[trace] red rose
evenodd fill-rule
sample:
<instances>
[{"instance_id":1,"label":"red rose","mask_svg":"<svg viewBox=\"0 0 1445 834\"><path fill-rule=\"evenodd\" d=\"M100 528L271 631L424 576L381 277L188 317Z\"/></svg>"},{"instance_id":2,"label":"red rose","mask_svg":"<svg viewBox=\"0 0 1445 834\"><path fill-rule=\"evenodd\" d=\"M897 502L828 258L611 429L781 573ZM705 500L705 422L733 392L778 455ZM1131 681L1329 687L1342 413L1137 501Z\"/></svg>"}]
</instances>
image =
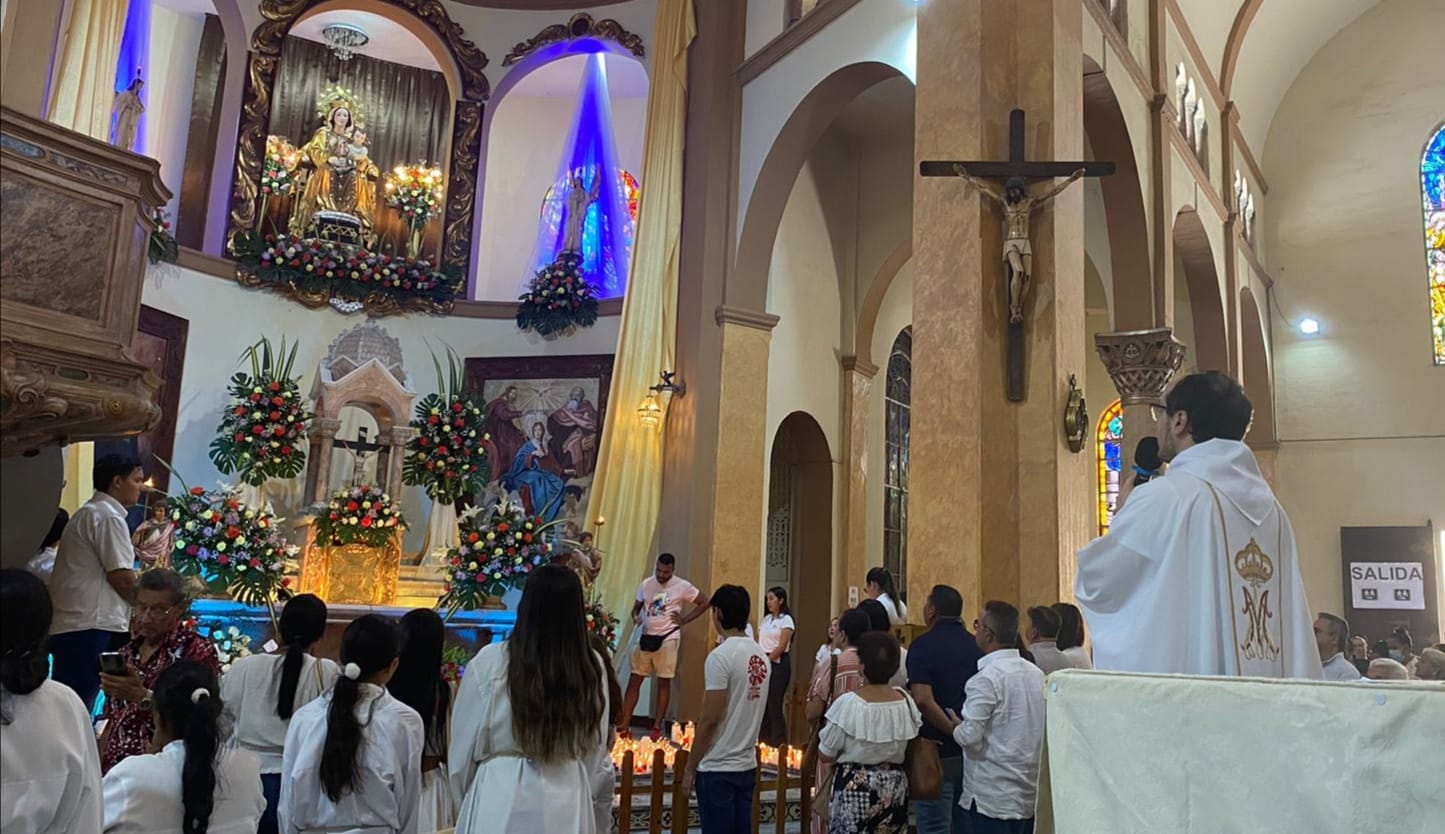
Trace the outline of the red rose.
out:
<instances>
[{"instance_id":1,"label":"red rose","mask_svg":"<svg viewBox=\"0 0 1445 834\"><path fill-rule=\"evenodd\" d=\"M533 539L532 534L526 533L523 537L523 541L528 544L532 543Z\"/></svg>"},{"instance_id":2,"label":"red rose","mask_svg":"<svg viewBox=\"0 0 1445 834\"><path fill-rule=\"evenodd\" d=\"M349 501L346 505L346 509L351 512L357 511L359 507L358 503L354 501Z\"/></svg>"},{"instance_id":3,"label":"red rose","mask_svg":"<svg viewBox=\"0 0 1445 834\"><path fill-rule=\"evenodd\" d=\"M256 435L260 435L264 433L264 427L259 424L252 426L252 434Z\"/></svg>"},{"instance_id":4,"label":"red rose","mask_svg":"<svg viewBox=\"0 0 1445 834\"><path fill-rule=\"evenodd\" d=\"M284 426L276 426L273 432L273 436L280 437L285 435L287 430Z\"/></svg>"},{"instance_id":5,"label":"red rose","mask_svg":"<svg viewBox=\"0 0 1445 834\"><path fill-rule=\"evenodd\" d=\"M277 396L272 398L272 405L279 406L283 405L284 401L282 397Z\"/></svg>"},{"instance_id":6,"label":"red rose","mask_svg":"<svg viewBox=\"0 0 1445 834\"><path fill-rule=\"evenodd\" d=\"M268 385L270 392L277 392L281 390L281 386L279 382L273 381Z\"/></svg>"},{"instance_id":7,"label":"red rose","mask_svg":"<svg viewBox=\"0 0 1445 834\"><path fill-rule=\"evenodd\" d=\"M222 565L228 565L230 561L229 557L225 554L221 554L218 559L218 562Z\"/></svg>"},{"instance_id":8,"label":"red rose","mask_svg":"<svg viewBox=\"0 0 1445 834\"><path fill-rule=\"evenodd\" d=\"M329 514L329 519L332 521L337 521L339 517L337 513L333 512Z\"/></svg>"},{"instance_id":9,"label":"red rose","mask_svg":"<svg viewBox=\"0 0 1445 834\"><path fill-rule=\"evenodd\" d=\"M439 415L430 415L428 418L428 424L433 425L439 424L440 420Z\"/></svg>"},{"instance_id":10,"label":"red rose","mask_svg":"<svg viewBox=\"0 0 1445 834\"><path fill-rule=\"evenodd\" d=\"M371 527L373 523L372 516L364 516L360 522L361 526L366 527Z\"/></svg>"},{"instance_id":11,"label":"red rose","mask_svg":"<svg viewBox=\"0 0 1445 834\"><path fill-rule=\"evenodd\" d=\"M249 566L252 568L257 568L261 565L259 559L253 558L249 561Z\"/></svg>"},{"instance_id":12,"label":"red rose","mask_svg":"<svg viewBox=\"0 0 1445 834\"><path fill-rule=\"evenodd\" d=\"M474 531L469 534L467 539L469 543L475 543L480 540L480 534Z\"/></svg>"},{"instance_id":13,"label":"red rose","mask_svg":"<svg viewBox=\"0 0 1445 834\"><path fill-rule=\"evenodd\" d=\"M280 450L281 454L285 456L291 455L294 451L292 447L288 446L283 446Z\"/></svg>"},{"instance_id":14,"label":"red rose","mask_svg":"<svg viewBox=\"0 0 1445 834\"><path fill-rule=\"evenodd\" d=\"M243 406L238 406L233 411L234 415L239 416L243 416L247 413L247 409Z\"/></svg>"},{"instance_id":15,"label":"red rose","mask_svg":"<svg viewBox=\"0 0 1445 834\"><path fill-rule=\"evenodd\" d=\"M200 487L192 487L190 490L190 494L196 496L201 496L205 494L204 488Z\"/></svg>"},{"instance_id":16,"label":"red rose","mask_svg":"<svg viewBox=\"0 0 1445 834\"><path fill-rule=\"evenodd\" d=\"M241 442L244 438L244 434L239 432L234 435L233 439L237 442Z\"/></svg>"},{"instance_id":17,"label":"red rose","mask_svg":"<svg viewBox=\"0 0 1445 834\"><path fill-rule=\"evenodd\" d=\"M460 402L452 404L451 410L455 413L460 413L463 411L463 407Z\"/></svg>"},{"instance_id":18,"label":"red rose","mask_svg":"<svg viewBox=\"0 0 1445 834\"><path fill-rule=\"evenodd\" d=\"M187 546L185 551L188 555L192 556L196 556L199 551L199 546L194 544Z\"/></svg>"},{"instance_id":19,"label":"red rose","mask_svg":"<svg viewBox=\"0 0 1445 834\"><path fill-rule=\"evenodd\" d=\"M240 533L239 528L232 526L228 526L224 534L227 539L234 539L238 537Z\"/></svg>"},{"instance_id":20,"label":"red rose","mask_svg":"<svg viewBox=\"0 0 1445 834\"><path fill-rule=\"evenodd\" d=\"M429 442L427 438L423 437L418 437L418 445L422 447L426 447Z\"/></svg>"},{"instance_id":21,"label":"red rose","mask_svg":"<svg viewBox=\"0 0 1445 834\"><path fill-rule=\"evenodd\" d=\"M272 410L269 415L269 419L273 422L279 421L281 419L282 415L280 411Z\"/></svg>"},{"instance_id":22,"label":"red rose","mask_svg":"<svg viewBox=\"0 0 1445 834\"><path fill-rule=\"evenodd\" d=\"M250 401L254 403L261 401L261 395L258 393L254 393L250 395Z\"/></svg>"},{"instance_id":23,"label":"red rose","mask_svg":"<svg viewBox=\"0 0 1445 834\"><path fill-rule=\"evenodd\" d=\"M506 553L510 556L516 556L516 549L508 547Z\"/></svg>"},{"instance_id":24,"label":"red rose","mask_svg":"<svg viewBox=\"0 0 1445 834\"><path fill-rule=\"evenodd\" d=\"M290 577L283 577L280 584L283 587L289 588L291 584L291 580Z\"/></svg>"},{"instance_id":25,"label":"red rose","mask_svg":"<svg viewBox=\"0 0 1445 834\"><path fill-rule=\"evenodd\" d=\"M456 475L455 471L448 469L450 470L446 470L445 475L446 478L454 478Z\"/></svg>"},{"instance_id":26,"label":"red rose","mask_svg":"<svg viewBox=\"0 0 1445 834\"><path fill-rule=\"evenodd\" d=\"M508 532L509 526L506 522L502 522L497 527L497 532L502 533Z\"/></svg>"}]
</instances>

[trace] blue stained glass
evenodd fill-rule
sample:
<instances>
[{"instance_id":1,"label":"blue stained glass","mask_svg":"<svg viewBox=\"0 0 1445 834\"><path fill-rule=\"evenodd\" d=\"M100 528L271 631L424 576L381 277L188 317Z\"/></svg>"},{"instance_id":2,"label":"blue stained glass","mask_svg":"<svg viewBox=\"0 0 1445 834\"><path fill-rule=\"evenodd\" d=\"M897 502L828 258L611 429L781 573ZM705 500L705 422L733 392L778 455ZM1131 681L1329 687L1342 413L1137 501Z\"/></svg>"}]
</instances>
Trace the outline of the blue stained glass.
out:
<instances>
[{"instance_id":1,"label":"blue stained glass","mask_svg":"<svg viewBox=\"0 0 1445 834\"><path fill-rule=\"evenodd\" d=\"M1106 441L1104 445L1105 449L1105 463L1108 469L1113 472L1119 472L1121 467L1121 444L1117 441Z\"/></svg>"},{"instance_id":2,"label":"blue stained glass","mask_svg":"<svg viewBox=\"0 0 1445 834\"><path fill-rule=\"evenodd\" d=\"M1423 155L1421 166L1422 174L1422 185L1426 210L1437 210L1445 208L1445 129L1435 131Z\"/></svg>"}]
</instances>

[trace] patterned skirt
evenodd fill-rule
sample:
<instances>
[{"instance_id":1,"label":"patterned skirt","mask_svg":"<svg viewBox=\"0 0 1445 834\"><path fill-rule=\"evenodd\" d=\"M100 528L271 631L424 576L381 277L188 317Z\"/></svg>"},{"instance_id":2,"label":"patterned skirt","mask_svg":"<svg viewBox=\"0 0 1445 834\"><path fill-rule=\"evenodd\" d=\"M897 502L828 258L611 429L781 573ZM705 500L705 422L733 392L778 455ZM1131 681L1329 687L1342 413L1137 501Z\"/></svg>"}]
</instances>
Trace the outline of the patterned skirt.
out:
<instances>
[{"instance_id":1,"label":"patterned skirt","mask_svg":"<svg viewBox=\"0 0 1445 834\"><path fill-rule=\"evenodd\" d=\"M901 765L892 764L864 765L840 762L837 766L829 808L828 834L850 834L865 832L876 834L908 834L908 786L906 774Z\"/></svg>"}]
</instances>

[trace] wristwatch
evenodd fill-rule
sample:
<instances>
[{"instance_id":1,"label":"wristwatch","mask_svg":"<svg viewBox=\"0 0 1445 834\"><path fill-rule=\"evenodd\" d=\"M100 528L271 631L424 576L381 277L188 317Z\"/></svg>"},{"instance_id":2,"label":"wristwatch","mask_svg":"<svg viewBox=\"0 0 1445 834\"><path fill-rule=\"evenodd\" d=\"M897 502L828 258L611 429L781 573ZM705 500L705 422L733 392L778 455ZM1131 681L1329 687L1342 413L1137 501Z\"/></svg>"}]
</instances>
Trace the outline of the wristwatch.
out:
<instances>
[{"instance_id":1,"label":"wristwatch","mask_svg":"<svg viewBox=\"0 0 1445 834\"><path fill-rule=\"evenodd\" d=\"M144 697L139 702L139 706L144 709L149 710L153 708L153 690L147 689Z\"/></svg>"}]
</instances>

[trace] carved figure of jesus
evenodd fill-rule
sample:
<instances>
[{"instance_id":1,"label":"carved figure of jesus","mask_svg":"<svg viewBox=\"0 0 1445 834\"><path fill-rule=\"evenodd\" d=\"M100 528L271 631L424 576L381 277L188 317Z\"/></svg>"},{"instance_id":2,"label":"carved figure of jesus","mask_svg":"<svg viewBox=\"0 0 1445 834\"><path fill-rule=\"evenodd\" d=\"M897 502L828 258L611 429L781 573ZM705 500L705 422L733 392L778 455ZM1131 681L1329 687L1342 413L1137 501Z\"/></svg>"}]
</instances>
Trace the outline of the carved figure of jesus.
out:
<instances>
[{"instance_id":1,"label":"carved figure of jesus","mask_svg":"<svg viewBox=\"0 0 1445 834\"><path fill-rule=\"evenodd\" d=\"M566 217L562 250L580 254L582 250L582 234L587 211L590 205L598 199L602 177L599 171L590 192L584 185L580 175L570 176L570 187L566 200Z\"/></svg>"},{"instance_id":2,"label":"carved figure of jesus","mask_svg":"<svg viewBox=\"0 0 1445 834\"><path fill-rule=\"evenodd\" d=\"M145 108L139 97L139 93L144 84L142 79L136 78L126 90L117 94L113 101L112 114L114 122L114 132L112 144L125 150L133 150L136 138L139 119Z\"/></svg>"},{"instance_id":3,"label":"carved figure of jesus","mask_svg":"<svg viewBox=\"0 0 1445 834\"><path fill-rule=\"evenodd\" d=\"M1029 194L1025 180L1020 177L1010 177L1001 188L995 183L969 175L963 165L954 165L956 174L998 204L1003 214L1004 235L1003 258L1009 270L1009 311L1011 324L1023 323L1023 307L1030 285L1032 273L1032 251L1029 237L1031 214L1085 174L1085 169L1079 168L1063 181L1036 195Z\"/></svg>"}]
</instances>

